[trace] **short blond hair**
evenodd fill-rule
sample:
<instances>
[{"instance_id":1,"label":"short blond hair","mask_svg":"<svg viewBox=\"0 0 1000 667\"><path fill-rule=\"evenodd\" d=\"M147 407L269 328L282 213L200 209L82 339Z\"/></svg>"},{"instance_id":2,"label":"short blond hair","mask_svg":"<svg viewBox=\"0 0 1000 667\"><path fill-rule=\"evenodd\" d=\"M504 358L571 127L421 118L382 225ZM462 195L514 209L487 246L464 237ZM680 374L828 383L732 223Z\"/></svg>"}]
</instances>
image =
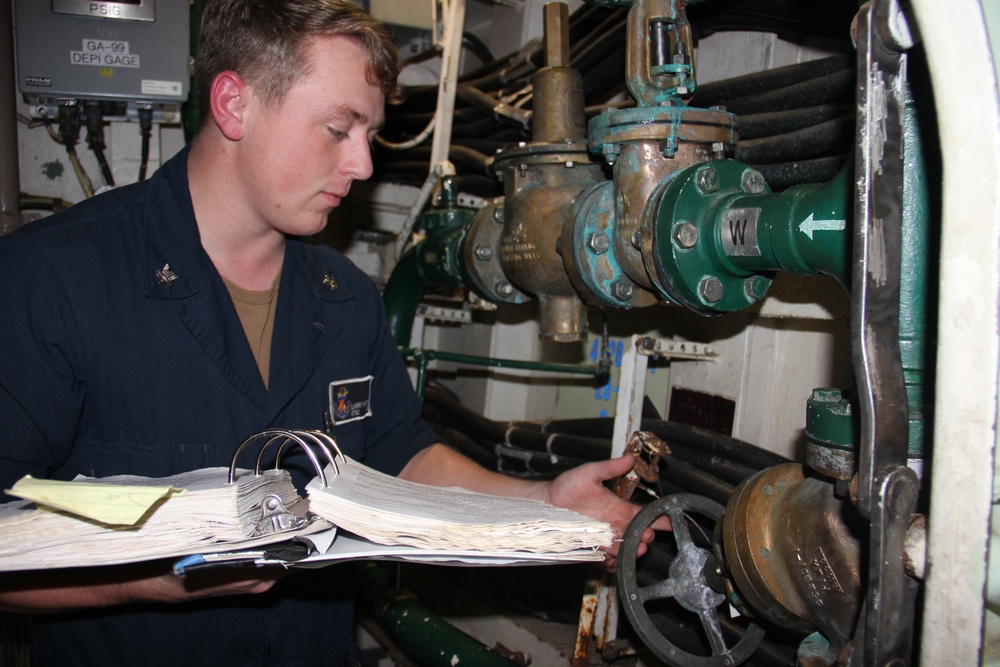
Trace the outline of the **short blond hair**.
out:
<instances>
[{"instance_id":1,"label":"short blond hair","mask_svg":"<svg viewBox=\"0 0 1000 667\"><path fill-rule=\"evenodd\" d=\"M236 71L254 89L266 105L278 105L295 82L308 72L309 66L304 54L310 40L317 37L342 36L355 39L367 54L366 73L368 82L380 88L389 103L398 101L397 82L399 67L397 50L383 25L355 4L333 0L209 0L201 18L201 28L195 67L195 84L198 97L199 127L209 119L209 98L213 80L221 71Z\"/></svg>"}]
</instances>

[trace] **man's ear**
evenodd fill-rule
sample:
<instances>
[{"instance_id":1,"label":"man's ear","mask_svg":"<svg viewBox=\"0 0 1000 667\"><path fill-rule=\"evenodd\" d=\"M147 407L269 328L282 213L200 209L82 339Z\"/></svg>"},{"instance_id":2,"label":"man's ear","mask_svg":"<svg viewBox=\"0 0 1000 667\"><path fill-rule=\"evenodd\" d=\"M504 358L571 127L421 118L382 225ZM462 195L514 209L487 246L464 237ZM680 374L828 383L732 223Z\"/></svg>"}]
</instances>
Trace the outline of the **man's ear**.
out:
<instances>
[{"instance_id":1,"label":"man's ear","mask_svg":"<svg viewBox=\"0 0 1000 667\"><path fill-rule=\"evenodd\" d=\"M245 115L249 98L248 86L239 74L230 70L219 73L214 79L210 91L209 107L215 123L226 138L236 142L244 136Z\"/></svg>"}]
</instances>

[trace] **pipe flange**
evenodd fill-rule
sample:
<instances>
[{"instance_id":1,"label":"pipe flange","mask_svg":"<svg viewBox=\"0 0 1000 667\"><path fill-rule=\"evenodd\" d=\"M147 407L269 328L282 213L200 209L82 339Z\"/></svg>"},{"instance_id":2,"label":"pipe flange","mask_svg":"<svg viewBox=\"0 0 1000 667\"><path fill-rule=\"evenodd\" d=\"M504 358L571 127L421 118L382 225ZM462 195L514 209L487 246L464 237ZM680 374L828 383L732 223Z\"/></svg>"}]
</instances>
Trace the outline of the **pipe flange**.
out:
<instances>
[{"instance_id":1,"label":"pipe flange","mask_svg":"<svg viewBox=\"0 0 1000 667\"><path fill-rule=\"evenodd\" d=\"M577 199L572 217L565 225L561 241L563 259L574 287L591 303L624 309L630 309L650 306L658 302L656 295L632 281L624 271L616 255L613 239L615 232L615 209L613 183L609 181L596 184L585 190Z\"/></svg>"},{"instance_id":2,"label":"pipe flange","mask_svg":"<svg viewBox=\"0 0 1000 667\"><path fill-rule=\"evenodd\" d=\"M504 272L500 262L500 253L495 250L500 247L504 224L504 198L500 197L492 201L478 213L463 241L461 250L467 281L479 297L495 303L520 304L528 302L531 297L518 289L508 278Z\"/></svg>"},{"instance_id":3,"label":"pipe flange","mask_svg":"<svg viewBox=\"0 0 1000 667\"><path fill-rule=\"evenodd\" d=\"M738 256L758 256L763 254L756 232L760 209L731 207L726 205L741 196L770 194L770 189L759 172L733 160L717 160L687 167L657 186L650 199L649 210L654 222L650 256L643 258L657 288L668 298L705 316L744 309L764 297L771 283L771 276L741 268L729 257Z\"/></svg>"},{"instance_id":4,"label":"pipe flange","mask_svg":"<svg viewBox=\"0 0 1000 667\"><path fill-rule=\"evenodd\" d=\"M636 141L658 141L665 155L671 158L680 143L690 143L736 145L735 115L726 111L676 105L672 106L640 107L609 110L592 119L587 127L591 153L607 155L621 144Z\"/></svg>"}]
</instances>

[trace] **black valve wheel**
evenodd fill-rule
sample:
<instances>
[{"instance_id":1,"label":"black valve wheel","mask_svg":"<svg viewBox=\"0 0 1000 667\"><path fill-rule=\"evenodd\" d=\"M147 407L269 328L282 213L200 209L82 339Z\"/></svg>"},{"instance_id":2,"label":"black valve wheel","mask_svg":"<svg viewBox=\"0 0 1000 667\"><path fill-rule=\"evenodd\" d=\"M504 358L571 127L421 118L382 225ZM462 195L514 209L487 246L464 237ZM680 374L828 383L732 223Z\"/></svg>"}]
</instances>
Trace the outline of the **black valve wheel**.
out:
<instances>
[{"instance_id":1,"label":"black valve wheel","mask_svg":"<svg viewBox=\"0 0 1000 667\"><path fill-rule=\"evenodd\" d=\"M732 667L746 661L758 647L764 636L764 629L751 622L740 639L731 647L727 648L718 613L718 607L728 608L725 594L714 590L707 582L704 572L706 564L714 558L710 550L698 546L692 538L688 517L695 514L717 521L722 518L725 508L713 500L695 494L675 494L655 501L639 512L629 525L619 552L618 575L619 596L629 621L648 648L662 660L677 667ZM696 655L683 650L672 643L657 629L646 607L649 602L670 598L682 607L698 616L711 648L711 656ZM637 552L643 532L664 514L670 518L678 551L669 568L669 578L650 585L640 587L637 576Z\"/></svg>"}]
</instances>

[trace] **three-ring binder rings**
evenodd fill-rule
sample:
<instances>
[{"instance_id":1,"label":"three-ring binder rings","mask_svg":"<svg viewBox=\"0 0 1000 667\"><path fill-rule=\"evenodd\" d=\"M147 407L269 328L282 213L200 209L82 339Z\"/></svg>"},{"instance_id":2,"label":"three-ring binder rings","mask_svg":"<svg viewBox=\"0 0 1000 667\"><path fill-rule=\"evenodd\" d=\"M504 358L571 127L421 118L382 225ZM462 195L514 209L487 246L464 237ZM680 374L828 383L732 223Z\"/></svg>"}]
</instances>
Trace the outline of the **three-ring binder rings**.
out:
<instances>
[{"instance_id":1,"label":"three-ring binder rings","mask_svg":"<svg viewBox=\"0 0 1000 667\"><path fill-rule=\"evenodd\" d=\"M81 478L68 482L22 478L7 492L24 500L0 505L0 571L118 564L164 558L175 558L174 572L181 575L196 569L229 565L280 565L288 567L320 567L344 560L380 559L476 565L518 564L600 560L599 548L610 544L614 538L610 525L538 501L490 496L458 489L426 486L383 475L343 455L330 435L315 431L272 429L248 437L236 450L231 468L206 468L164 478L123 477ZM302 499L281 464L282 456L289 447L301 447L317 472ZM255 469L237 469L236 462L243 452L258 446ZM262 469L268 452L275 452L274 468Z\"/></svg>"}]
</instances>

